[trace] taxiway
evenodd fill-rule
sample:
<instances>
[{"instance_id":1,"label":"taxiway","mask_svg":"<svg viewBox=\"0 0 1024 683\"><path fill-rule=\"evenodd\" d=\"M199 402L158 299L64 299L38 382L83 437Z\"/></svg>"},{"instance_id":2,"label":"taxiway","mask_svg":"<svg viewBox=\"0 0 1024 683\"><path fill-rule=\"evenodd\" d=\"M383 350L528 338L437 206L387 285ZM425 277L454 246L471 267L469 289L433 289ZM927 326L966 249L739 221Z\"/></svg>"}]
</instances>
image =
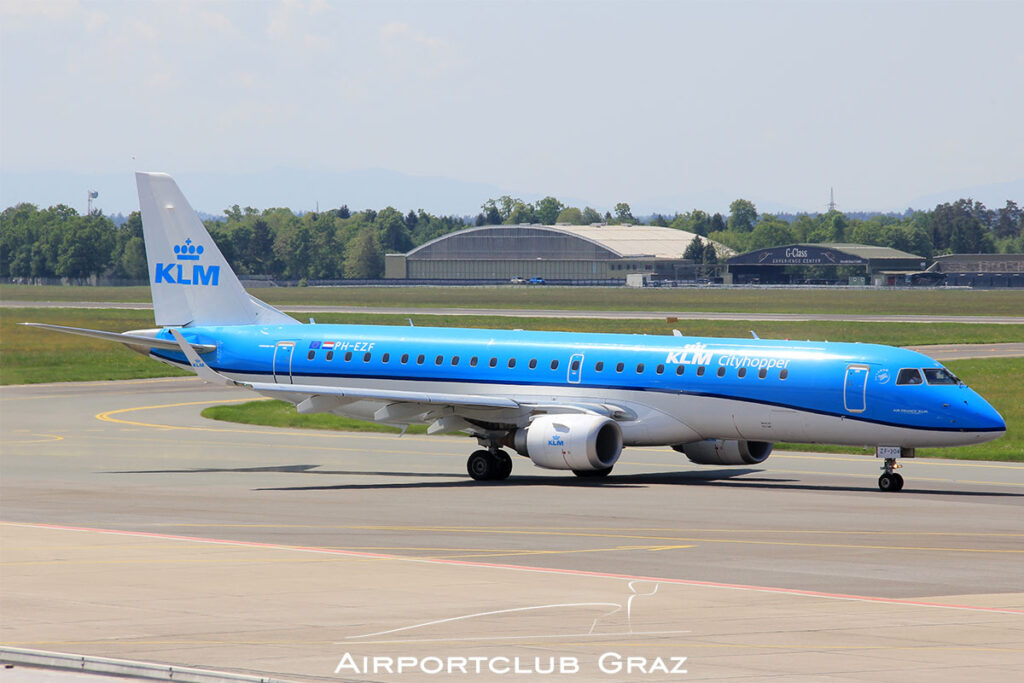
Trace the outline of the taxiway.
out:
<instances>
[{"instance_id":1,"label":"taxiway","mask_svg":"<svg viewBox=\"0 0 1024 683\"><path fill-rule=\"evenodd\" d=\"M354 656L578 658L582 671L555 680L677 680L679 676L610 674L597 668L604 652L648 658L686 656L688 678L754 680L783 675L789 680L901 680L1009 679L1024 663L1024 464L917 459L906 463L907 488L897 495L876 490L877 464L870 456L779 453L757 468L697 467L669 449L627 449L612 477L600 484L538 469L519 457L507 483L472 483L463 470L471 439L272 429L207 421L198 415L205 406L254 398L186 378L10 387L0 390L3 456L0 460L0 611L5 645L265 674L284 679L437 680L423 671L399 676L334 673L346 652ZM487 671L466 681L502 677Z\"/></svg>"}]
</instances>

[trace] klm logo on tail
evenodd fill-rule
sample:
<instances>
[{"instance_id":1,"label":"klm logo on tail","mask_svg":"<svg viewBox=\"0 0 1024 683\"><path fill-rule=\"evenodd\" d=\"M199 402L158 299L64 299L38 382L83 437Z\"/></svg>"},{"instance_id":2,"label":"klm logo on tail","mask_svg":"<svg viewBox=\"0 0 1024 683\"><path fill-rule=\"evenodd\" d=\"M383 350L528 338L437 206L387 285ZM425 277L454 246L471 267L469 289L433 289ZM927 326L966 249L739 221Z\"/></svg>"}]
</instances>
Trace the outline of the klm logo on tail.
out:
<instances>
[{"instance_id":1,"label":"klm logo on tail","mask_svg":"<svg viewBox=\"0 0 1024 683\"><path fill-rule=\"evenodd\" d=\"M199 262L204 251L204 246L193 244L191 239L186 239L184 244L173 246L177 262L167 263L156 263L154 283L159 284L165 282L170 284L218 286L219 282L219 276L220 266L216 265L204 266L198 263L193 263L190 270L184 262Z\"/></svg>"}]
</instances>

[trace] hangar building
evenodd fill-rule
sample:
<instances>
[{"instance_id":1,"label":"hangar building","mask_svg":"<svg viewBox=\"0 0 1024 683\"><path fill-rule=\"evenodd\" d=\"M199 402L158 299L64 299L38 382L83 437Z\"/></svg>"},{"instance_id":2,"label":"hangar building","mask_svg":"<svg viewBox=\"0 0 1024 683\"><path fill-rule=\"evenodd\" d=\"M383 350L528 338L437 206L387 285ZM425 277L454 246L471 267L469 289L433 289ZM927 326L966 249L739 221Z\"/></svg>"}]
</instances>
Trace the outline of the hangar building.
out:
<instances>
[{"instance_id":1,"label":"hangar building","mask_svg":"<svg viewBox=\"0 0 1024 683\"><path fill-rule=\"evenodd\" d=\"M762 249L735 256L725 261L728 268L725 282L733 284L765 284L840 283L882 285L903 284L909 274L923 270L928 263L925 257L882 246L841 243L822 243L818 244L795 244Z\"/></svg>"},{"instance_id":2,"label":"hangar building","mask_svg":"<svg viewBox=\"0 0 1024 683\"><path fill-rule=\"evenodd\" d=\"M927 272L938 276L938 282L952 286L968 286L978 288L1024 287L1024 254L953 254L936 257Z\"/></svg>"},{"instance_id":3,"label":"hangar building","mask_svg":"<svg viewBox=\"0 0 1024 683\"><path fill-rule=\"evenodd\" d=\"M531 225L483 226L451 233L426 243L406 254L386 254L385 278L427 280L457 279L480 280L509 280L513 278L541 278L554 281L609 280L625 280L628 274L641 273L657 278L677 279L693 272L693 264L682 256L696 235L690 232L664 227L640 225ZM713 243L720 260L732 255L733 251L721 244Z\"/></svg>"}]
</instances>

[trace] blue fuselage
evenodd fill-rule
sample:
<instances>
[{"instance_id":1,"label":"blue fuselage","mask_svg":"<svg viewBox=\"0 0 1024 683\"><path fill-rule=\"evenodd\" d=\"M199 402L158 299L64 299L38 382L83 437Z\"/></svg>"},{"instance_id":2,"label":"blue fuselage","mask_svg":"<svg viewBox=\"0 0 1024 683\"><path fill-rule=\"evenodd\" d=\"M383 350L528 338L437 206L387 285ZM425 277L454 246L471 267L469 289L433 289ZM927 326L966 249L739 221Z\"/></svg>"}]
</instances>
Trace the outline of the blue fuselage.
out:
<instances>
[{"instance_id":1,"label":"blue fuselage","mask_svg":"<svg viewBox=\"0 0 1024 683\"><path fill-rule=\"evenodd\" d=\"M754 419L768 425L759 438L838 443L894 443L897 427L902 445L954 445L991 440L1005 431L1005 421L979 394L944 373L944 382L897 383L902 369L941 370L941 364L918 352L872 344L473 329L335 325L242 326L183 328L187 340L217 347L203 359L215 370L233 378L292 384L340 385L373 382L412 390L440 383L464 386L464 390L508 395L614 397L653 405L666 412L686 412L676 416L706 438L719 437L722 410L732 411L735 425ZM184 363L181 353L153 350L155 356L169 362ZM865 438L871 424L888 431L876 441Z\"/></svg>"}]
</instances>

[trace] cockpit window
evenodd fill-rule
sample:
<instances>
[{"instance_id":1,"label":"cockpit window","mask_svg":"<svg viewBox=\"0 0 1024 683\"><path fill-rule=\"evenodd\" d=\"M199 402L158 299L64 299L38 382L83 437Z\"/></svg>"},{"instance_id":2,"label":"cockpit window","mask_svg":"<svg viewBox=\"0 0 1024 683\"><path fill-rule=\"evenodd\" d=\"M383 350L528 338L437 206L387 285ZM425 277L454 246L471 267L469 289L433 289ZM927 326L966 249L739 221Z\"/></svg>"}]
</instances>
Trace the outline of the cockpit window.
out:
<instances>
[{"instance_id":1,"label":"cockpit window","mask_svg":"<svg viewBox=\"0 0 1024 683\"><path fill-rule=\"evenodd\" d=\"M897 385L915 385L922 384L923 382L920 371L915 368L905 368L900 370L897 379Z\"/></svg>"},{"instance_id":2,"label":"cockpit window","mask_svg":"<svg viewBox=\"0 0 1024 683\"><path fill-rule=\"evenodd\" d=\"M952 385L960 383L959 379L943 368L925 368L923 371L928 385Z\"/></svg>"}]
</instances>

